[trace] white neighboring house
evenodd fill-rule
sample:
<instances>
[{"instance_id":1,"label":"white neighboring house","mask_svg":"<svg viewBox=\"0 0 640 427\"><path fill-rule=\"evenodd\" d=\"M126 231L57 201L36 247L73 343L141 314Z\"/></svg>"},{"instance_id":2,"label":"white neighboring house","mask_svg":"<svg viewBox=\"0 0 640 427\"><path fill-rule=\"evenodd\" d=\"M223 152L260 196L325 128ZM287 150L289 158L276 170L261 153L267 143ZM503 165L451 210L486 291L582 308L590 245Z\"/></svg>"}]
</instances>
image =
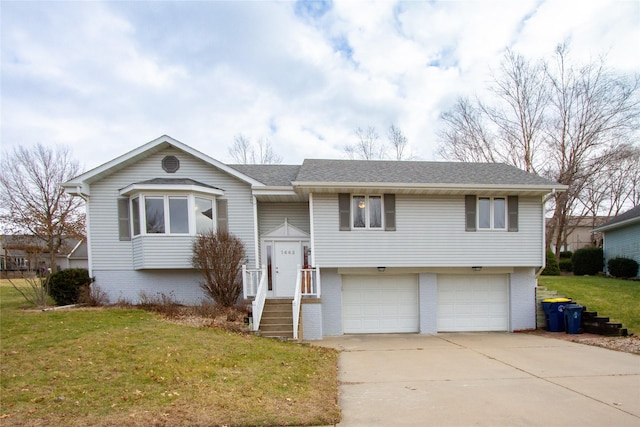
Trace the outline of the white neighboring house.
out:
<instances>
[{"instance_id":1,"label":"white neighboring house","mask_svg":"<svg viewBox=\"0 0 640 427\"><path fill-rule=\"evenodd\" d=\"M205 229L227 229L242 239L247 249L247 279L243 296L261 310L262 299L293 299L294 312L301 313L302 335L306 340L351 333L435 333L443 331L515 331L535 328L535 272L544 265L544 196L554 191L562 191L567 187L504 164L337 160L305 160L302 165L226 165L170 137L163 136L63 184L68 192L86 199L89 272L112 299L136 300L140 292L172 294L184 303L197 303L205 297L198 284L200 276L191 266L191 246L196 234Z\"/></svg>"}]
</instances>

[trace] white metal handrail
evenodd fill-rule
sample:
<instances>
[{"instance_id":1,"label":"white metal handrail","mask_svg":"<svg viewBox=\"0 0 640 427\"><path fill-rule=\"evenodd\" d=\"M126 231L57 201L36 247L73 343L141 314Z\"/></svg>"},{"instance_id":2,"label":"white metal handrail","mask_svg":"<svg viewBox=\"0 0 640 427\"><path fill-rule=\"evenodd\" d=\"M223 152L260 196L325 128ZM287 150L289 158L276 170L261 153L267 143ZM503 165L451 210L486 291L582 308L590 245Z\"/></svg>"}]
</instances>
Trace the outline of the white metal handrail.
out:
<instances>
[{"instance_id":1,"label":"white metal handrail","mask_svg":"<svg viewBox=\"0 0 640 427\"><path fill-rule=\"evenodd\" d=\"M242 268L243 288L243 292L244 298L248 298L255 297L257 293L259 283L264 274L263 275L264 265L262 269L247 269L246 265L243 265Z\"/></svg>"},{"instance_id":2,"label":"white metal handrail","mask_svg":"<svg viewBox=\"0 0 640 427\"><path fill-rule=\"evenodd\" d=\"M253 330L258 332L267 294L267 280L266 267L263 265L261 273L260 278L255 295L255 298L252 303Z\"/></svg>"},{"instance_id":3,"label":"white metal handrail","mask_svg":"<svg viewBox=\"0 0 640 427\"><path fill-rule=\"evenodd\" d=\"M302 293L302 289L301 282L302 274L303 270L298 265L296 283L294 294L294 297L292 301L293 327L293 339L298 339L299 322L300 316Z\"/></svg>"},{"instance_id":4,"label":"white metal handrail","mask_svg":"<svg viewBox=\"0 0 640 427\"><path fill-rule=\"evenodd\" d=\"M320 276L320 272L319 267L316 266L315 268L308 268L300 270L301 276L299 281L297 282L300 286L303 297L311 297L320 298L321 293Z\"/></svg>"}]
</instances>

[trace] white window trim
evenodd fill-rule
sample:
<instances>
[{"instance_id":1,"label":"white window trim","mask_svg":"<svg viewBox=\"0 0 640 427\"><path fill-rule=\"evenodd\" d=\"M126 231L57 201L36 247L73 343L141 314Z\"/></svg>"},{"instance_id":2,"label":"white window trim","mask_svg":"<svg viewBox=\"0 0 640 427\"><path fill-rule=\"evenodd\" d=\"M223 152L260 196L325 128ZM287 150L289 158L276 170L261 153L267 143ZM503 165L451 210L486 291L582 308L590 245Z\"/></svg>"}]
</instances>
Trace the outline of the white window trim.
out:
<instances>
[{"instance_id":1,"label":"white window trim","mask_svg":"<svg viewBox=\"0 0 640 427\"><path fill-rule=\"evenodd\" d=\"M130 218L130 227L132 239L134 238L154 236L196 236L195 197L210 200L212 204L212 229L216 230L217 210L216 198L210 194L196 193L164 192L160 193L143 192L139 193L134 193L129 195ZM169 199L173 197L187 199L188 219L188 233L170 233L170 216ZM147 233L147 228L145 202L147 198L163 198L165 233ZM137 197L139 198L139 206L140 234L134 234L133 223L133 207L131 200Z\"/></svg>"},{"instance_id":2,"label":"white window trim","mask_svg":"<svg viewBox=\"0 0 640 427\"><path fill-rule=\"evenodd\" d=\"M476 230L481 231L508 231L508 198L505 196L500 196L496 197L492 196L478 196L476 202ZM503 200L504 204L504 228L494 228L495 220L495 205L493 201L497 199ZM481 217L480 202L481 199L489 199L490 203L490 211L489 215L490 225L487 229L480 226L481 220L480 215Z\"/></svg>"},{"instance_id":3,"label":"white window trim","mask_svg":"<svg viewBox=\"0 0 640 427\"><path fill-rule=\"evenodd\" d=\"M352 231L364 230L371 231L384 231L385 229L384 212L385 214L384 205L384 194L351 194L350 205L350 225ZM355 227L354 222L355 215L356 209L354 209L354 197L365 197L365 227ZM370 205L369 198L371 197L376 197L380 199L380 227L370 227Z\"/></svg>"}]
</instances>

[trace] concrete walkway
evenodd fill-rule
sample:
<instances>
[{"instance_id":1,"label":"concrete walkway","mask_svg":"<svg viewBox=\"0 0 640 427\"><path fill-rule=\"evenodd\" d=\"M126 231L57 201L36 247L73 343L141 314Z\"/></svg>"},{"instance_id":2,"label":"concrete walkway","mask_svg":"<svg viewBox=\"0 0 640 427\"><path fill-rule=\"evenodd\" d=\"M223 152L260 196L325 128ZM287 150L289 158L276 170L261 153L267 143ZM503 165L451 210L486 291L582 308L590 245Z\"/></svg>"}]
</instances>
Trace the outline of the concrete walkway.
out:
<instances>
[{"instance_id":1,"label":"concrete walkway","mask_svg":"<svg viewBox=\"0 0 640 427\"><path fill-rule=\"evenodd\" d=\"M344 415L340 427L367 426L556 426L570 427L599 426L640 426L640 356L549 338L526 334L492 333L445 333L436 335L355 335L326 338L313 344L336 348L342 351L339 360L339 402Z\"/></svg>"}]
</instances>

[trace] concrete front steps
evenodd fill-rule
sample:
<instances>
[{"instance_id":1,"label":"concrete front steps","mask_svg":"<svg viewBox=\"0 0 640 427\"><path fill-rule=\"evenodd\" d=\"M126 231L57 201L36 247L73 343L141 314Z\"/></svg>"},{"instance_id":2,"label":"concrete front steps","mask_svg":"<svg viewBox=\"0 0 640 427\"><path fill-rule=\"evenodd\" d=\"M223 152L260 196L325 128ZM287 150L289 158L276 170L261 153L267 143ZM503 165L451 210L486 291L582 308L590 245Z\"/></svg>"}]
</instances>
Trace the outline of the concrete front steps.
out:
<instances>
[{"instance_id":1,"label":"concrete front steps","mask_svg":"<svg viewBox=\"0 0 640 427\"><path fill-rule=\"evenodd\" d=\"M292 303L292 299L266 299L259 328L261 336L268 337L286 339L293 339L293 326Z\"/></svg>"},{"instance_id":2,"label":"concrete front steps","mask_svg":"<svg viewBox=\"0 0 640 427\"><path fill-rule=\"evenodd\" d=\"M628 336L628 330L622 327L621 323L610 322L608 317L598 316L597 312L588 311L585 306L581 314L581 325L583 333L589 333L608 336ZM552 298L567 297L553 290L549 290L542 286L536 287L536 325L537 329L546 329L546 322L544 310L543 311L541 301L548 298Z\"/></svg>"}]
</instances>

